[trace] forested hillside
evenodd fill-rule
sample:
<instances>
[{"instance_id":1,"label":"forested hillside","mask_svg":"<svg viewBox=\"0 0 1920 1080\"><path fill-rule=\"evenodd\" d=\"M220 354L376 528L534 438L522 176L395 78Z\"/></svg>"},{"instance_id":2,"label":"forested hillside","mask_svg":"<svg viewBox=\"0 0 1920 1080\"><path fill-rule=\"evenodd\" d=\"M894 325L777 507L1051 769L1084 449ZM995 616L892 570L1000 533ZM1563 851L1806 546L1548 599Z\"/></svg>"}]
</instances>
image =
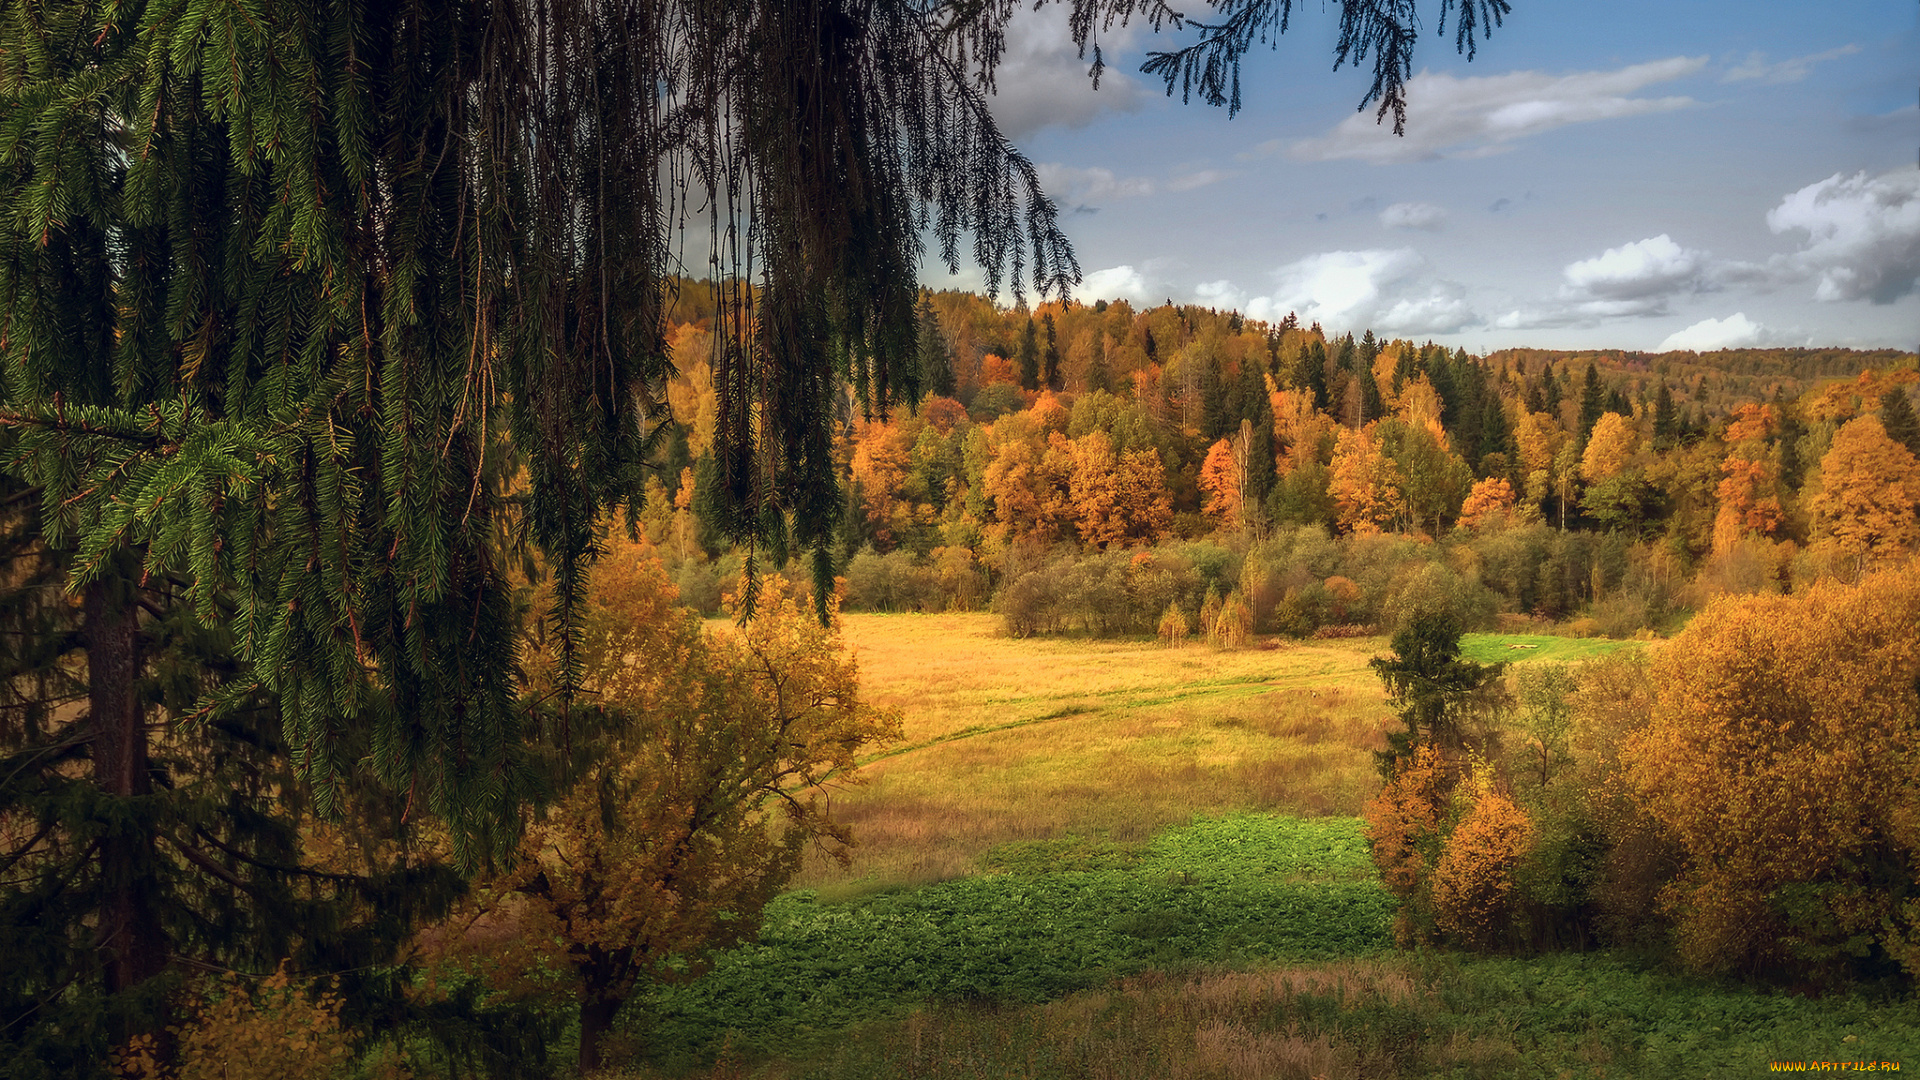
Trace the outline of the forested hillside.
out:
<instances>
[{"instance_id":1,"label":"forested hillside","mask_svg":"<svg viewBox=\"0 0 1920 1080\"><path fill-rule=\"evenodd\" d=\"M1389 623L1409 592L1442 593L1472 623L1507 616L1592 619L1591 628L1620 634L1660 627L1713 591L1765 589L1834 573L1855 577L1867 562L1920 544L1915 355L1830 349L1729 350L1708 354L1507 350L1480 358L1433 344L1250 321L1236 313L1169 304L1138 312L1123 301L1006 310L973 293L924 294L919 345L923 402L882 417L844 408L839 448L848 494L835 553L852 609L975 609L997 600L1012 631L1150 632L1178 611L1190 623L1207 603L1244 607L1254 632L1311 633L1326 626ZM688 599L712 609L733 569L704 506L714 480L710 289L688 281L674 310L678 372L669 395L683 427L671 434L644 518Z\"/></svg>"}]
</instances>

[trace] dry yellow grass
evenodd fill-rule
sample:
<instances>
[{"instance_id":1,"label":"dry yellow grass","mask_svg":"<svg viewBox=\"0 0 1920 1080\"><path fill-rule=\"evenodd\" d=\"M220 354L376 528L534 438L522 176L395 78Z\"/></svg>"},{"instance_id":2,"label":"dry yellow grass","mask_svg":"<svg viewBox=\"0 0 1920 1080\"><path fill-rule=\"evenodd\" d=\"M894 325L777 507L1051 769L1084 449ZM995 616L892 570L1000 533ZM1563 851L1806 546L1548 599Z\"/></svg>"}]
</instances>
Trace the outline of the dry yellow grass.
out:
<instances>
[{"instance_id":1,"label":"dry yellow grass","mask_svg":"<svg viewBox=\"0 0 1920 1080\"><path fill-rule=\"evenodd\" d=\"M1369 751L1380 749L1390 717L1366 660L1385 646L1375 638L1220 651L1199 644L1167 649L1156 642L1005 638L991 615L844 615L844 637L859 657L864 690L875 703L902 710L907 739L864 770L871 783L833 791L835 817L853 826L858 844L850 871L817 860L795 885L860 890L948 879L972 873L979 856L1002 843L1075 834L1133 843L1199 815L1254 809L1305 815L1355 815L1379 785Z\"/></svg>"}]
</instances>

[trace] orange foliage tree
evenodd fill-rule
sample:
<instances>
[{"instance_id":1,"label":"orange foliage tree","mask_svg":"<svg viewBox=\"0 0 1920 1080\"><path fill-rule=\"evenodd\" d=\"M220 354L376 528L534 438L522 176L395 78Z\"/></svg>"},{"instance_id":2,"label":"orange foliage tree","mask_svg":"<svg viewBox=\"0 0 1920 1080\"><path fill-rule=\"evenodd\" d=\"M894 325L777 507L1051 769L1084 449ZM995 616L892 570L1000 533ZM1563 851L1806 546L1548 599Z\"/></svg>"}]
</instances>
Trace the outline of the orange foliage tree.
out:
<instances>
[{"instance_id":1,"label":"orange foliage tree","mask_svg":"<svg viewBox=\"0 0 1920 1080\"><path fill-rule=\"evenodd\" d=\"M1822 488L1809 504L1818 527L1848 553L1861 558L1876 558L1897 554L1920 545L1920 516L1915 505L1920 502L1920 464L1908 449L1888 436L1878 418L1863 415L1841 426L1821 464Z\"/></svg>"},{"instance_id":2,"label":"orange foliage tree","mask_svg":"<svg viewBox=\"0 0 1920 1080\"><path fill-rule=\"evenodd\" d=\"M1336 505L1338 524L1345 530L1356 533L1379 532L1404 514L1404 504L1394 463L1383 451L1377 438L1375 424L1366 427L1342 429L1339 433L1331 468L1332 476L1328 490Z\"/></svg>"},{"instance_id":3,"label":"orange foliage tree","mask_svg":"<svg viewBox=\"0 0 1920 1080\"><path fill-rule=\"evenodd\" d=\"M1685 869L1663 894L1682 958L1697 968L1757 970L1784 963L1817 972L1859 960L1901 963L1910 976L1920 976L1920 903L1914 869L1920 862L1920 565L1908 564L1849 586L1828 580L1794 596L1725 597L1712 604L1657 656L1653 682L1658 691L1648 725L1623 749L1627 781L1641 804L1685 852Z\"/></svg>"},{"instance_id":4,"label":"orange foliage tree","mask_svg":"<svg viewBox=\"0 0 1920 1080\"><path fill-rule=\"evenodd\" d=\"M813 794L831 774L838 783L856 779L856 755L864 746L899 736L899 716L867 706L860 696L857 667L836 636L778 577L764 581L755 618L732 633L709 634L692 611L672 606L673 592L656 563L628 549L610 559L598 584L584 684L598 695L598 712L577 714L576 750L589 763L553 805L529 826L516 865L482 889L472 930L451 949L454 955L522 994L537 996L559 990L577 1003L581 1026L579 1066L583 1074L600 1067L604 1038L623 1003L647 981L673 981L701 973L716 950L752 936L765 904L787 883L811 843L843 859L850 836ZM569 973L561 987L540 984L542 971Z\"/></svg>"},{"instance_id":5,"label":"orange foliage tree","mask_svg":"<svg viewBox=\"0 0 1920 1080\"><path fill-rule=\"evenodd\" d=\"M1472 528L1482 524L1505 519L1516 506L1516 496L1509 481L1502 477L1493 477L1475 482L1461 508L1458 524L1463 528Z\"/></svg>"},{"instance_id":6,"label":"orange foliage tree","mask_svg":"<svg viewBox=\"0 0 1920 1080\"><path fill-rule=\"evenodd\" d=\"M1212 444L1202 463L1198 478L1199 487L1207 494L1203 512L1226 527L1238 527L1242 514L1243 467L1237 462L1230 439L1222 438Z\"/></svg>"},{"instance_id":7,"label":"orange foliage tree","mask_svg":"<svg viewBox=\"0 0 1920 1080\"><path fill-rule=\"evenodd\" d=\"M1479 784L1471 810L1448 837L1431 876L1431 899L1436 927L1443 932L1472 946L1491 946L1507 935L1512 925L1515 869L1531 848L1533 825L1524 811L1484 781Z\"/></svg>"}]
</instances>

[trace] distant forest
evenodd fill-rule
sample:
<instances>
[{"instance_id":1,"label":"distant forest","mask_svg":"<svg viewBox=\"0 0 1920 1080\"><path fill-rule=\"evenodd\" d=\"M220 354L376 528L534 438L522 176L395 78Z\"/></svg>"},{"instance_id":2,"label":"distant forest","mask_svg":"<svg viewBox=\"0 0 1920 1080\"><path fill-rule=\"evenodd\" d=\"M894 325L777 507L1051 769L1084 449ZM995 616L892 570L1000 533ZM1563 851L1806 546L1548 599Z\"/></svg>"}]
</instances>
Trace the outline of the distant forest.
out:
<instances>
[{"instance_id":1,"label":"distant forest","mask_svg":"<svg viewBox=\"0 0 1920 1080\"><path fill-rule=\"evenodd\" d=\"M1411 589L1441 590L1469 621L1580 619L1613 633L1658 629L1685 615L1707 591L1790 588L1797 578L1859 574L1868 563L1920 545L1916 355L1892 350L1740 349L1707 353L1507 349L1482 357L1428 343L1250 320L1235 312L1168 304L1138 312L1125 301L1007 310L974 293L925 292L921 302L919 407L863 416L848 398L841 438L847 499L836 554L850 609L941 610L998 606L1012 631L1150 632L1168 616L1237 599L1259 632L1314 633L1331 626L1387 626ZM678 373L668 391L679 424L668 440L642 522L690 602L713 610L738 558L701 511L712 483L711 287L687 281L672 308Z\"/></svg>"}]
</instances>

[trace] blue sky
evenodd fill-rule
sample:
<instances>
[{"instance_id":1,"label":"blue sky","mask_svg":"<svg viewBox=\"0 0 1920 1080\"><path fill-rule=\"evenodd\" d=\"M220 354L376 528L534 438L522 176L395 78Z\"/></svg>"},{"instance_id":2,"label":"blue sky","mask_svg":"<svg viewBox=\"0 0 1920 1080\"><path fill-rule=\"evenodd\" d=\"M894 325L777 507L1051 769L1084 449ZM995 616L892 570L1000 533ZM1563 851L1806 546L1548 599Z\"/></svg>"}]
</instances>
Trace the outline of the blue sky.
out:
<instances>
[{"instance_id":1,"label":"blue sky","mask_svg":"<svg viewBox=\"0 0 1920 1080\"><path fill-rule=\"evenodd\" d=\"M1437 340L1479 351L1511 346L1641 349L1797 345L1915 348L1920 333L1920 8L1910 0L1808 4L1624 0L1610 4L1513 0L1514 10L1470 64L1433 30L1438 3L1423 5L1428 28L1411 86L1405 139L1356 111L1369 71L1330 71L1338 5L1301 4L1280 48L1250 55L1241 115L1169 99L1135 69L1154 37L1138 29L1105 38L1110 67L1098 93L1089 88L1056 6L1019 17L994 108L1008 134L1040 166L1088 278L1077 297L1197 302L1276 319L1291 310L1331 328ZM932 268L930 285L971 284L979 277Z\"/></svg>"}]
</instances>

